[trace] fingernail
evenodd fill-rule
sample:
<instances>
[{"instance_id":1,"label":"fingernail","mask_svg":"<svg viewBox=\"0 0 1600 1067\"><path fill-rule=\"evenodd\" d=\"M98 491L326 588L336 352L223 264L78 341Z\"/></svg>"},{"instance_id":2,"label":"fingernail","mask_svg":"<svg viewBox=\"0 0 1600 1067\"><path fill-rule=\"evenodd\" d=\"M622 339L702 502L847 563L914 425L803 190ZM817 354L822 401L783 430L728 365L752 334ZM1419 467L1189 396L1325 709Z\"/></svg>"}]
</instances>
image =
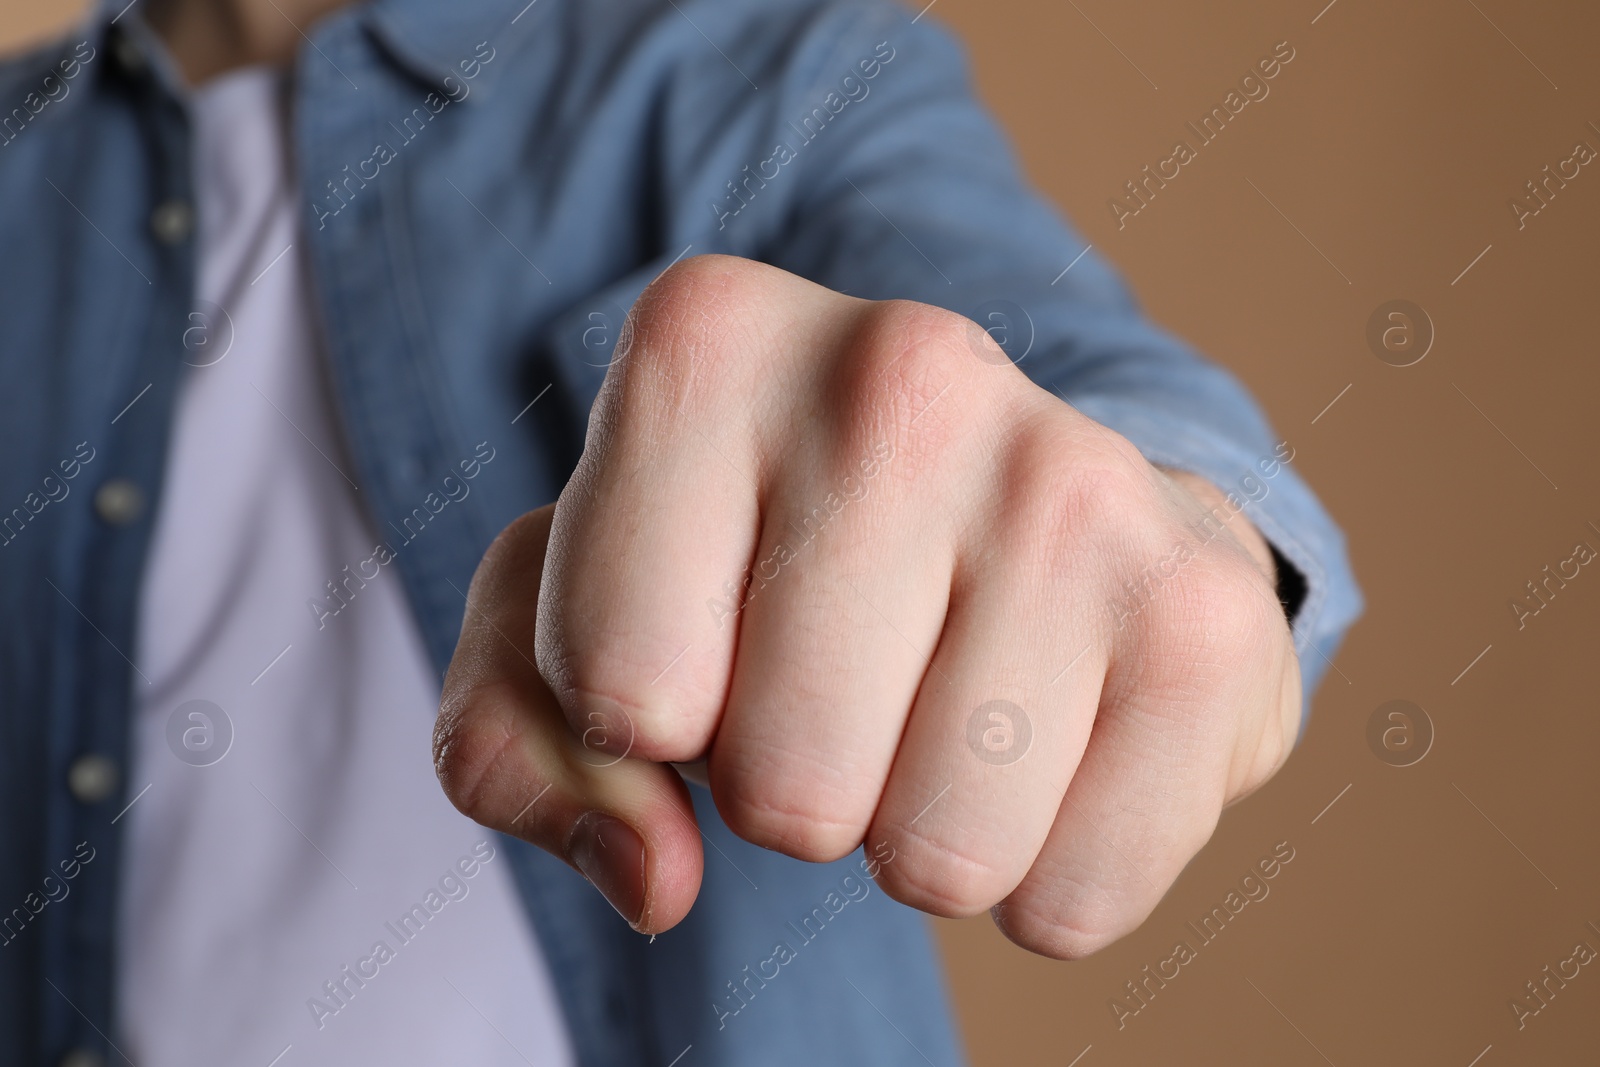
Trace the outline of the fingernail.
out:
<instances>
[{"instance_id":1,"label":"fingernail","mask_svg":"<svg viewBox=\"0 0 1600 1067\"><path fill-rule=\"evenodd\" d=\"M568 850L568 858L635 930L642 920L646 900L645 847L641 836L623 821L599 812L589 812L579 819L573 831Z\"/></svg>"}]
</instances>

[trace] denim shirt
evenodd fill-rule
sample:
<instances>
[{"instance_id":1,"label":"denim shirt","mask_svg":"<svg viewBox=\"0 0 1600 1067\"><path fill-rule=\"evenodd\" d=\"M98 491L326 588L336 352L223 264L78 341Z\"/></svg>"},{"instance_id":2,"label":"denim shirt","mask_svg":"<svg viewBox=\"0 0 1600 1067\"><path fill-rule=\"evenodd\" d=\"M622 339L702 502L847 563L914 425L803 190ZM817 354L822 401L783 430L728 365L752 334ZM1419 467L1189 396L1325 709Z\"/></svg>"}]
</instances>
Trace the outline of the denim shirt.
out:
<instances>
[{"instance_id":1,"label":"denim shirt","mask_svg":"<svg viewBox=\"0 0 1600 1067\"><path fill-rule=\"evenodd\" d=\"M1293 624L1308 696L1361 605L1339 532L1285 458L1293 455L1233 378L1144 320L1114 274L1022 179L1007 143L971 93L961 52L943 30L881 0L379 0L309 26L294 67L292 141L303 207L303 245L354 480L378 530L426 527L394 562L441 677L461 626L464 590L487 543L516 515L554 499L582 449L586 420L628 306L654 276L681 256L717 252L757 258L858 297L923 300L975 317L1038 384L1131 439L1151 461L1194 471L1235 493L1297 589ZM162 481L176 389L195 329L215 328L219 310L196 307L190 147L181 79L149 30L117 0L64 40L0 67L0 768L0 1064L53 1064L77 1049L113 1062L118 820L142 785L124 769L138 642L135 607ZM811 866L742 843L696 786L695 801L709 845L703 891L686 921L653 941L637 935L564 863L507 838L518 883L554 974L583 1065L953 1064L961 1057L924 921L877 891L839 895L863 857ZM492 448L469 496L442 505L444 478ZM250 981L248 957L217 983ZM771 962L779 941L797 950L780 966ZM265 1063L278 1049L239 1050Z\"/></svg>"}]
</instances>

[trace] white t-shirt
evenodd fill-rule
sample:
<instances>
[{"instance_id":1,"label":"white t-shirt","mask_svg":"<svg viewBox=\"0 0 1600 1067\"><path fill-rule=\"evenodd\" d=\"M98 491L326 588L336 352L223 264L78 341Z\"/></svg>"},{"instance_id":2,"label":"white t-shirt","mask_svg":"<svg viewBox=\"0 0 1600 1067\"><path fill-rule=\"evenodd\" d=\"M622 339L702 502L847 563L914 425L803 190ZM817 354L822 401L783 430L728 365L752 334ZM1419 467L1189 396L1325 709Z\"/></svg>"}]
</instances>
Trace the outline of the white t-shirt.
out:
<instances>
[{"instance_id":1,"label":"white t-shirt","mask_svg":"<svg viewBox=\"0 0 1600 1067\"><path fill-rule=\"evenodd\" d=\"M119 943L117 1045L133 1062L164 1067L468 1063L480 1067L567 1067L574 1058L553 986L496 838L452 809L433 776L429 742L440 689L392 567L348 596L349 606L320 623L306 605L378 544L339 435L316 332L289 155L287 77L279 71L248 68L208 82L191 99L199 254L199 304L173 354L185 360L163 492L140 602L130 785Z\"/></svg>"}]
</instances>

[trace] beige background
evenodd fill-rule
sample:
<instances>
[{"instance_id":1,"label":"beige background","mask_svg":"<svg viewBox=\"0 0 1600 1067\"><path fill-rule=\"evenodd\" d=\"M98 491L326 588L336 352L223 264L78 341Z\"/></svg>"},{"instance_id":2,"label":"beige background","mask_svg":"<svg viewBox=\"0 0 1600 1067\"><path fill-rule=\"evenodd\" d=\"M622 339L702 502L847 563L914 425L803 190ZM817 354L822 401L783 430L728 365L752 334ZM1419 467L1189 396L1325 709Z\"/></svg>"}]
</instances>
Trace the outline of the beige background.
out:
<instances>
[{"instance_id":1,"label":"beige background","mask_svg":"<svg viewBox=\"0 0 1600 1067\"><path fill-rule=\"evenodd\" d=\"M1593 318L1600 254L1600 165L1587 166L1521 231L1507 201L1581 139L1600 150L1600 13L1579 1L1427 0L1402 6L1362 0L1171 2L941 0L931 12L970 41L979 86L1013 133L1030 173L1130 277L1153 315L1244 375L1297 451L1296 461L1347 529L1370 606L1320 693L1309 735L1277 781L1225 816L1216 836L1141 930L1093 959L1057 964L1014 949L984 920L940 924L966 1035L976 1064L1138 1065L1176 1063L1451 1065L1600 1063L1600 963L1586 967L1520 1031L1507 1001L1582 939L1599 950L1600 845L1593 828L1600 791L1594 636L1600 633L1600 568L1585 568L1520 632L1508 601L1581 540L1600 550L1600 518ZM1282 40L1297 55L1230 127L1120 231L1106 204ZM1263 901L1250 905L1121 1031L1106 1003L1155 962L1278 841L1296 849ZM1377 360L1364 338L1370 313L1397 297L1425 307L1438 336L1422 362L1399 369ZM1409 768L1386 765L1367 746L1366 723L1379 704L1400 697L1422 705L1437 733L1427 757ZM0 3L0 37L26 37L77 7Z\"/></svg>"},{"instance_id":2,"label":"beige background","mask_svg":"<svg viewBox=\"0 0 1600 1067\"><path fill-rule=\"evenodd\" d=\"M1369 607L1323 686L1303 746L1273 785L1226 814L1215 837L1140 932L1091 960L1054 964L1014 950L983 921L942 925L965 1028L977 1064L1068 1063L1089 1045L1079 1067L1179 1063L1452 1065L1484 1066L1600 1063L1600 966L1587 967L1520 1031L1507 1001L1543 968L1568 957L1579 938L1600 950L1600 861L1594 637L1600 633L1600 576L1585 569L1519 632L1508 601L1582 539L1600 551L1595 404L1595 284L1600 275L1600 165L1587 166L1521 232L1507 201L1581 139L1600 150L1595 5L1458 0L1407 3L1235 0L1202 4L944 0L933 10L972 42L979 85L1014 134L1031 173L1134 282L1152 314L1243 374L1263 400L1306 474L1347 529ZM1272 886L1120 1032L1107 1004L1279 840L1298 853ZM1119 232L1105 204L1282 39L1298 54L1232 124ZM1369 313L1395 297L1423 305L1438 334L1425 360L1401 369L1379 362L1364 340ZM1389 767L1367 749L1367 718L1394 697L1422 704L1437 730L1433 750L1413 767Z\"/></svg>"}]
</instances>

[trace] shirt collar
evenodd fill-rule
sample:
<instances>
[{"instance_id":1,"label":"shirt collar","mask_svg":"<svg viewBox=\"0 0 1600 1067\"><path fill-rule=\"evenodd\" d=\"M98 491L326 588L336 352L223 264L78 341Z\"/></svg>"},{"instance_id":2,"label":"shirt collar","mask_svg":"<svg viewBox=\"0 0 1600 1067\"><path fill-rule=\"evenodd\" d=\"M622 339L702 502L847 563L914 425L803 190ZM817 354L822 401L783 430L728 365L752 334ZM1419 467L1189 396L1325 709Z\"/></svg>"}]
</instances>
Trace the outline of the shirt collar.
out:
<instances>
[{"instance_id":1,"label":"shirt collar","mask_svg":"<svg viewBox=\"0 0 1600 1067\"><path fill-rule=\"evenodd\" d=\"M539 6L555 4L556 0L400 0L376 0L366 6L362 14L370 30L397 63L422 80L453 95L459 91L465 70L476 72L480 66L534 21ZM474 90L487 87L485 79L474 83ZM492 64L482 69L486 75L495 69Z\"/></svg>"},{"instance_id":2,"label":"shirt collar","mask_svg":"<svg viewBox=\"0 0 1600 1067\"><path fill-rule=\"evenodd\" d=\"M466 70L477 72L474 61L488 74L494 67L485 65L485 55L491 55L536 20L539 6L553 6L554 0L373 0L332 13L331 18L352 17L361 20L390 58L411 75L455 98ZM129 35L150 56L166 82L176 76L163 48L140 16L141 0L100 0L85 27L88 32L114 36L117 30ZM489 77L474 84L474 89L488 89Z\"/></svg>"}]
</instances>

